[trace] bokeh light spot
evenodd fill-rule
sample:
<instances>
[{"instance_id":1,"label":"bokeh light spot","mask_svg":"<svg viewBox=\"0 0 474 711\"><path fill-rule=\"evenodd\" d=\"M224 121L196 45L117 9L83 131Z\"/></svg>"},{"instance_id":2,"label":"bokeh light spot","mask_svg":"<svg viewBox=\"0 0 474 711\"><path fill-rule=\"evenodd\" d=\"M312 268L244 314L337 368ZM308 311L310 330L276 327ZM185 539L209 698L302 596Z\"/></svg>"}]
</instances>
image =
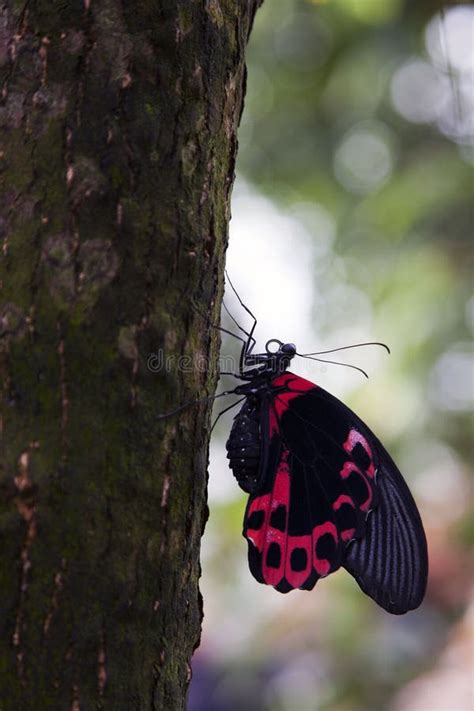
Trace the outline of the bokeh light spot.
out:
<instances>
[{"instance_id":1,"label":"bokeh light spot","mask_svg":"<svg viewBox=\"0 0 474 711\"><path fill-rule=\"evenodd\" d=\"M458 72L472 74L474 70L474 54L473 50L474 38L474 7L467 5L461 5L446 10L444 16L436 15L427 26L425 34L425 43L433 63L447 72L454 70Z\"/></svg>"},{"instance_id":2,"label":"bokeh light spot","mask_svg":"<svg viewBox=\"0 0 474 711\"><path fill-rule=\"evenodd\" d=\"M440 409L447 410L461 411L471 409L474 404L474 357L472 345L460 343L454 346L440 357L431 372L430 394L432 399Z\"/></svg>"},{"instance_id":3,"label":"bokeh light spot","mask_svg":"<svg viewBox=\"0 0 474 711\"><path fill-rule=\"evenodd\" d=\"M394 160L393 139L388 129L382 124L374 122L366 122L356 126L344 135L336 151L334 158L334 168L337 179L348 191L360 194L370 193L387 181L392 173Z\"/></svg>"},{"instance_id":4,"label":"bokeh light spot","mask_svg":"<svg viewBox=\"0 0 474 711\"><path fill-rule=\"evenodd\" d=\"M421 60L413 59L403 64L394 74L391 85L391 96L393 104L400 115L414 123L430 123L438 118L441 106L446 103L451 90L448 79L440 75L431 64Z\"/></svg>"}]
</instances>

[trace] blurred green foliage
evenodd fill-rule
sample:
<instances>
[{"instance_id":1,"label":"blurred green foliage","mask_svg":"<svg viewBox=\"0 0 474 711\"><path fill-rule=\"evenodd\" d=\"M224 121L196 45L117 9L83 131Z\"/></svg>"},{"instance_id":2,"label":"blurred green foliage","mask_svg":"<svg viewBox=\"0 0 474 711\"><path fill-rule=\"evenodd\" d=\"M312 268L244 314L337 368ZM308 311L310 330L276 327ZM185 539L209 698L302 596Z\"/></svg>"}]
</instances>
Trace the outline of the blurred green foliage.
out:
<instances>
[{"instance_id":1,"label":"blurred green foliage","mask_svg":"<svg viewBox=\"0 0 474 711\"><path fill-rule=\"evenodd\" d=\"M363 710L427 711L425 686L440 678L439 710L469 711L442 670L444 654L462 633L471 586L468 554L473 542L470 468L473 451L472 400L473 396L472 333L474 326L472 251L472 163L473 64L461 52L473 53L465 34L474 26L473 6L409 0L265 0L256 20L249 47L247 100L240 131L239 175L285 210L301 204L323 207L336 224L331 265L318 278L317 326L329 335L340 327L345 314L324 298L326 284L340 278L368 297L373 309L373 332L396 348L389 376L376 376L380 400L371 402L362 388L352 395L351 405L362 415L381 420L379 432L402 465L422 511L429 539L431 574L427 599L420 610L403 618L392 618L376 608L348 576L338 574L318 585L315 592L284 596L257 585L248 572L240 536L244 498L213 503L205 539L203 584L206 615L202 648L196 658L189 708L212 710L351 711ZM469 673L460 661L459 674Z\"/></svg>"}]
</instances>

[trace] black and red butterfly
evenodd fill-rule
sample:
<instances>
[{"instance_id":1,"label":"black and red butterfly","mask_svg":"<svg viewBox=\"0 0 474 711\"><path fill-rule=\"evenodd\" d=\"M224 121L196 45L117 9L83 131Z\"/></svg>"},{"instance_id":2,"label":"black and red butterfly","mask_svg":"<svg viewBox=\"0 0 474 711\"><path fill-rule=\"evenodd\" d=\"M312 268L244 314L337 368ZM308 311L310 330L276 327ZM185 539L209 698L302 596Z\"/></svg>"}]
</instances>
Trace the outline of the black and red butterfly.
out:
<instances>
[{"instance_id":1,"label":"black and red butterfly","mask_svg":"<svg viewBox=\"0 0 474 711\"><path fill-rule=\"evenodd\" d=\"M234 421L226 446L230 466L241 488L250 494L244 518L243 536L247 539L250 571L257 580L285 593L295 589L312 589L318 580L343 567L352 574L363 591L390 613L402 614L419 606L424 597L428 570L427 543L420 516L412 496L399 470L381 443L363 421L339 400L315 384L288 371L291 360L298 354L294 344L274 340L267 342L265 353L253 354L256 319L238 297L241 304L254 319L252 330L243 341L238 378L245 382L230 392L243 396L244 402Z\"/></svg>"}]
</instances>

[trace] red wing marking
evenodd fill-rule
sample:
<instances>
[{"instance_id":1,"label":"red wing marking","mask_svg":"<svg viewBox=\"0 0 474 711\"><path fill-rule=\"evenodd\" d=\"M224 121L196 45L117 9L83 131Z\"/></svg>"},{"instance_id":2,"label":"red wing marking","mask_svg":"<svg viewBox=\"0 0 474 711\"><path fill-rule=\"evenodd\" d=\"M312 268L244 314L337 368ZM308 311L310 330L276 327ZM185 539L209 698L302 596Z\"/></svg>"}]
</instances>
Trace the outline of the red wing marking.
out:
<instances>
[{"instance_id":1,"label":"red wing marking","mask_svg":"<svg viewBox=\"0 0 474 711\"><path fill-rule=\"evenodd\" d=\"M370 463L366 470L366 474L370 477L373 478L375 474L375 468L373 462L373 456L371 448L366 439L359 431L354 428L352 428L349 432L348 436L343 445L344 449L351 455L357 444L361 444L370 459Z\"/></svg>"},{"instance_id":2,"label":"red wing marking","mask_svg":"<svg viewBox=\"0 0 474 711\"><path fill-rule=\"evenodd\" d=\"M270 408L270 436L279 431L278 421L287 409L291 400L317 387L315 384L289 372L287 372L275 378L272 382L272 387L277 388L285 388L287 389L276 394L273 401L273 407Z\"/></svg>"},{"instance_id":3,"label":"red wing marking","mask_svg":"<svg viewBox=\"0 0 474 711\"><path fill-rule=\"evenodd\" d=\"M312 536L309 534L300 536L288 536L286 559L285 574L286 579L293 588L299 588L308 578L312 569ZM298 556L300 562L296 565L295 556Z\"/></svg>"},{"instance_id":4,"label":"red wing marking","mask_svg":"<svg viewBox=\"0 0 474 711\"><path fill-rule=\"evenodd\" d=\"M346 479L350 477L353 473L356 473L364 483L367 490L367 497L365 501L358 505L358 506L362 511L367 512L372 501L373 492L371 486L361 470L354 463L350 461L346 461L343 466L340 472L341 479Z\"/></svg>"},{"instance_id":5,"label":"red wing marking","mask_svg":"<svg viewBox=\"0 0 474 711\"><path fill-rule=\"evenodd\" d=\"M284 386L291 390L296 394L300 394L304 392L308 391L317 387L315 384L307 380L288 371L277 377L272 381L272 387L277 387L279 388Z\"/></svg>"},{"instance_id":6,"label":"red wing marking","mask_svg":"<svg viewBox=\"0 0 474 711\"><path fill-rule=\"evenodd\" d=\"M346 542L352 540L354 537L356 529L354 528L349 528L351 529L346 529L342 531L341 532L341 539Z\"/></svg>"},{"instance_id":7,"label":"red wing marking","mask_svg":"<svg viewBox=\"0 0 474 711\"><path fill-rule=\"evenodd\" d=\"M327 534L331 535L334 539L336 548L338 543L338 536L337 529L334 523L328 521L323 524L319 525L314 528L312 533L313 543L313 564L318 574L322 577L328 575L331 569L331 564L329 560L319 558L317 554L317 545L319 538Z\"/></svg>"},{"instance_id":8,"label":"red wing marking","mask_svg":"<svg viewBox=\"0 0 474 711\"><path fill-rule=\"evenodd\" d=\"M288 516L290 485L290 478L288 462L288 450L283 449L276 475L272 492L256 498L251 502L248 512L248 519L254 513L263 512L263 521L258 529L248 528L245 533L246 536L262 554L262 573L266 584L277 585L283 577L285 568L287 535L286 531ZM285 515L284 531L272 526L270 519L273 512L280 508L284 507Z\"/></svg>"},{"instance_id":9,"label":"red wing marking","mask_svg":"<svg viewBox=\"0 0 474 711\"><path fill-rule=\"evenodd\" d=\"M263 525L258 528L247 527L245 534L246 536L260 552L263 550L265 531L268 521L268 513L271 501L271 494L266 494L253 500L250 505L247 514L247 521L251 518L252 514L264 513Z\"/></svg>"},{"instance_id":10,"label":"red wing marking","mask_svg":"<svg viewBox=\"0 0 474 711\"><path fill-rule=\"evenodd\" d=\"M345 494L341 494L332 505L333 510L337 511L345 504L349 505L355 509L356 507L354 502L351 497ZM355 528L351 528L347 529L340 530L340 536L343 541L347 541L351 540L354 536L355 532Z\"/></svg>"},{"instance_id":11,"label":"red wing marking","mask_svg":"<svg viewBox=\"0 0 474 711\"><path fill-rule=\"evenodd\" d=\"M355 509L355 505L351 497L345 494L341 494L333 504L332 507L334 511L335 511L339 510L342 505L346 503L350 505Z\"/></svg>"}]
</instances>

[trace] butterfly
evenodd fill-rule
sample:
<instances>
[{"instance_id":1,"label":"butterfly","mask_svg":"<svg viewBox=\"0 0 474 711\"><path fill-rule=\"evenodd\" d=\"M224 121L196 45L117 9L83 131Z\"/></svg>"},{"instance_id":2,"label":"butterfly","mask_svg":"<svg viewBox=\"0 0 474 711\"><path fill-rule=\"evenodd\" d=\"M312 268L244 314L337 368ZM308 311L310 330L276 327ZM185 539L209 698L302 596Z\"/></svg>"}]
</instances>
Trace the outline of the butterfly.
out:
<instances>
[{"instance_id":1,"label":"butterfly","mask_svg":"<svg viewBox=\"0 0 474 711\"><path fill-rule=\"evenodd\" d=\"M320 579L343 567L353 576L363 591L389 613L402 614L419 606L424 598L428 572L427 543L420 515L408 487L396 465L382 444L364 422L338 399L317 385L289 371L290 362L298 354L295 345L274 339L266 343L265 353L253 354L256 319L236 294L240 303L255 320L251 330L243 340L238 377L243 383L230 392L242 396L243 405L235 418L226 445L229 464L239 485L249 496L244 518L243 535L247 541L249 568L256 580L284 593L297 589L311 590Z\"/></svg>"}]
</instances>

